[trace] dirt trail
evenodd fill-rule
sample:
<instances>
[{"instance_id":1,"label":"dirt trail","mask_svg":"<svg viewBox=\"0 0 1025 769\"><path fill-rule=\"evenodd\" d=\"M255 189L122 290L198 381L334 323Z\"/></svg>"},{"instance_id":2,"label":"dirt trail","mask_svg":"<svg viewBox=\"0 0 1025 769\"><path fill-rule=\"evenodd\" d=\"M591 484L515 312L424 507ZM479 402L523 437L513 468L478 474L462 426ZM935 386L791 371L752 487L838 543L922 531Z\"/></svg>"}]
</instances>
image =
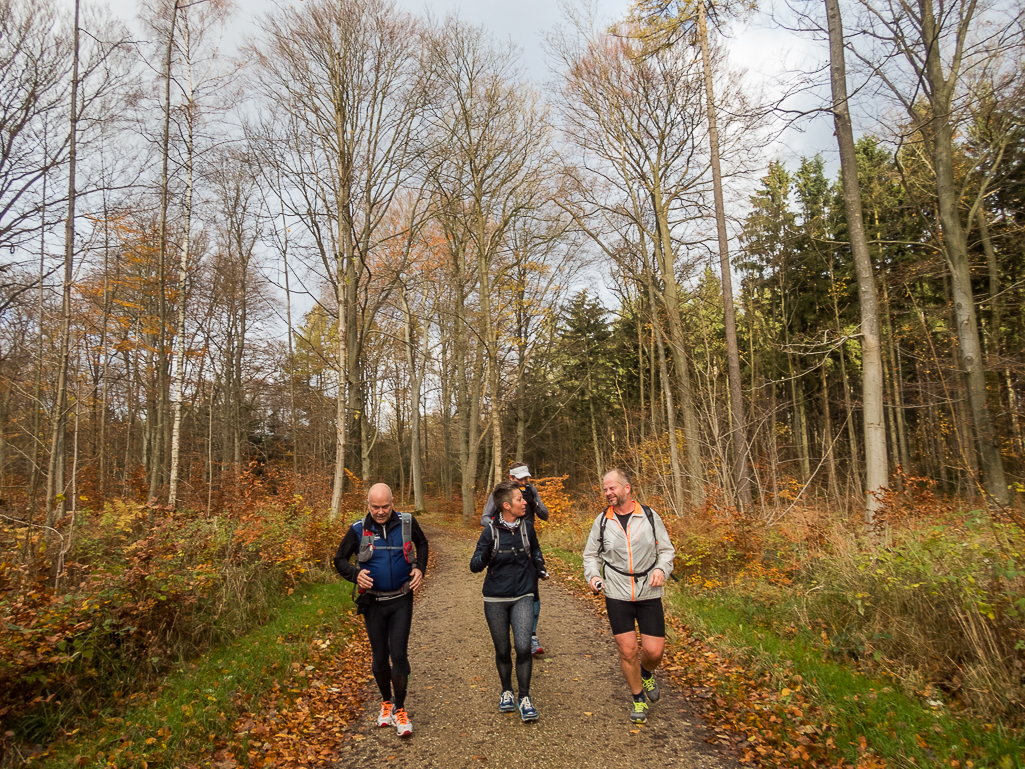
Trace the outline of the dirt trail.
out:
<instances>
[{"instance_id":1,"label":"dirt trail","mask_svg":"<svg viewBox=\"0 0 1025 769\"><path fill-rule=\"evenodd\" d=\"M415 731L411 738L399 738L393 728L378 729L375 725L379 696L374 687L363 716L355 722L334 767L391 767L457 769L464 767L590 769L676 766L697 769L723 769L737 765L703 742L703 729L681 695L661 676L662 698L651 706L646 726L635 726L628 721L628 692L620 674L614 643L604 618L594 616L580 601L553 581L542 583L542 609L538 633L547 653L535 659L530 695L541 716L536 723L523 724L518 715L497 712L500 689L491 641L483 615L481 588L484 574L472 575L468 566L475 542L457 537L440 529L424 526L437 562L415 607L410 646L412 672L407 707Z\"/></svg>"}]
</instances>

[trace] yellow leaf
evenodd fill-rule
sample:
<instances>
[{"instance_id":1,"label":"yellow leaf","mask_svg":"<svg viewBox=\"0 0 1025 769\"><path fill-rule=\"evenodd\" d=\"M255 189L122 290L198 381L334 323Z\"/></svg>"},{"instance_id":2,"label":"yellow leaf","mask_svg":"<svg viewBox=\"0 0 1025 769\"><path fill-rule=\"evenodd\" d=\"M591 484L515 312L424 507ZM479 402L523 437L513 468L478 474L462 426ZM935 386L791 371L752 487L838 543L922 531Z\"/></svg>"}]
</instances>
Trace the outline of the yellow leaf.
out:
<instances>
[{"instance_id":1,"label":"yellow leaf","mask_svg":"<svg viewBox=\"0 0 1025 769\"><path fill-rule=\"evenodd\" d=\"M781 692L781 696L783 697L787 697L791 694L791 690L788 688L784 687Z\"/></svg>"},{"instance_id":2,"label":"yellow leaf","mask_svg":"<svg viewBox=\"0 0 1025 769\"><path fill-rule=\"evenodd\" d=\"M586 712L585 710L584 715L589 716L593 715L593 713L591 712Z\"/></svg>"}]
</instances>

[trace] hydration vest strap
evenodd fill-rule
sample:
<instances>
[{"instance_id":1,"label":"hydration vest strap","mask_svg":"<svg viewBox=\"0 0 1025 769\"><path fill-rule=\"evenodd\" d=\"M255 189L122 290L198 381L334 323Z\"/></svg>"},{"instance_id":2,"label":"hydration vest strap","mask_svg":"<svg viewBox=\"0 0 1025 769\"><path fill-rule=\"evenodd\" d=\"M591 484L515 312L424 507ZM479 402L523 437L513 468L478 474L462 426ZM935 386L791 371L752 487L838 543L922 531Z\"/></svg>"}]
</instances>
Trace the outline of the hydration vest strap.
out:
<instances>
[{"instance_id":1,"label":"hydration vest strap","mask_svg":"<svg viewBox=\"0 0 1025 769\"><path fill-rule=\"evenodd\" d=\"M365 519L362 523L363 527L357 558L360 564L370 560L376 550L401 550L407 563L411 564L415 562L414 548L411 538L412 515L408 513L399 513L402 535L402 546L373 545L374 533L372 527L368 528Z\"/></svg>"},{"instance_id":2,"label":"hydration vest strap","mask_svg":"<svg viewBox=\"0 0 1025 769\"><path fill-rule=\"evenodd\" d=\"M657 550L658 542L658 536L654 521L654 513L650 508L642 504L641 506L651 526L656 547L655 560L648 568L640 572L630 572L622 570L611 564L602 556L603 568L607 567L623 575L636 579L643 578L655 568L658 562L658 554ZM608 518L607 513L603 513L600 524L598 555L601 557L605 549L605 529Z\"/></svg>"},{"instance_id":3,"label":"hydration vest strap","mask_svg":"<svg viewBox=\"0 0 1025 769\"><path fill-rule=\"evenodd\" d=\"M363 526L357 558L358 562L363 563L370 560L375 550L373 543L374 535L373 529L367 527L364 520Z\"/></svg>"},{"instance_id":4,"label":"hydration vest strap","mask_svg":"<svg viewBox=\"0 0 1025 769\"><path fill-rule=\"evenodd\" d=\"M413 544L411 538L412 514L408 513L399 513L402 529L403 554L407 563L411 564L415 562Z\"/></svg>"},{"instance_id":5,"label":"hydration vest strap","mask_svg":"<svg viewBox=\"0 0 1025 769\"><path fill-rule=\"evenodd\" d=\"M499 553L515 553L519 551L515 546L505 549L499 549L499 537L497 527L493 519L490 525L492 537L492 557ZM529 539L525 529L526 529L525 523L521 520L519 527L522 545L522 551L529 555L530 551Z\"/></svg>"}]
</instances>

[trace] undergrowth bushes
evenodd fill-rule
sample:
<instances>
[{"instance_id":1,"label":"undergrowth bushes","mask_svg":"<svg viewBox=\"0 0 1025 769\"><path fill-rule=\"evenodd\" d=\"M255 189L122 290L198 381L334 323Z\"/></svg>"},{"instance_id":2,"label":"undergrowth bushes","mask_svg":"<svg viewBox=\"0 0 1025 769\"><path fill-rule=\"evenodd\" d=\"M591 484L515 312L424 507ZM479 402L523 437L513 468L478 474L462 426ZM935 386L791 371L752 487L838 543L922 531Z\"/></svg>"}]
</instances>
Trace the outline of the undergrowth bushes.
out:
<instances>
[{"instance_id":1,"label":"undergrowth bushes","mask_svg":"<svg viewBox=\"0 0 1025 769\"><path fill-rule=\"evenodd\" d=\"M686 590L716 594L745 609L750 620L784 637L800 630L822 647L824 654L870 674L887 675L908 692L1010 725L1025 726L1025 535L1018 526L996 522L987 513L959 514L948 507L923 505L912 515L905 506L899 515L886 516L878 530L867 536L859 522L844 521L822 510L805 509L771 527L739 522L710 510L689 518L671 519L669 525L677 551L677 569Z\"/></svg>"},{"instance_id":2,"label":"undergrowth bushes","mask_svg":"<svg viewBox=\"0 0 1025 769\"><path fill-rule=\"evenodd\" d=\"M908 526L889 535L887 544L867 549L851 538L836 539L827 556L811 562L801 574L805 590L800 609L810 621L821 621L828 636L829 653L853 658L861 664L889 674L920 693L932 684L961 704L994 717L1003 716L1021 720L1025 713L1025 580L1021 531L993 523L986 517L965 520L951 519L940 525Z\"/></svg>"},{"instance_id":3,"label":"undergrowth bushes","mask_svg":"<svg viewBox=\"0 0 1025 769\"><path fill-rule=\"evenodd\" d=\"M290 591L301 582L323 580L331 568L330 560L347 523L330 521L295 497L290 504L253 504L233 518L209 518L185 512L155 511L133 503L111 503L102 511L78 513L74 541L60 582L24 554L46 549L19 529L0 530L5 549L0 552L0 686L5 693L0 712L4 727L0 741L47 743L77 717L131 690L215 644L264 620L275 597Z\"/></svg>"}]
</instances>

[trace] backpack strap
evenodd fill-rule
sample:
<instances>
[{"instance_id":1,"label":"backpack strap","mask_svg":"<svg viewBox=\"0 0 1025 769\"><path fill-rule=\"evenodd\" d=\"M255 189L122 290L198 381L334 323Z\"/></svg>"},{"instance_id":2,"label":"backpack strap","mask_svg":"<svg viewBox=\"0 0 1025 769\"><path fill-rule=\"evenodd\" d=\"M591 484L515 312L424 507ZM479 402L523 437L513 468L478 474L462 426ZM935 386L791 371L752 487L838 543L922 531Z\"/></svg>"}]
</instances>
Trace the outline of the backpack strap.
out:
<instances>
[{"instance_id":1,"label":"backpack strap","mask_svg":"<svg viewBox=\"0 0 1025 769\"><path fill-rule=\"evenodd\" d=\"M399 513L402 529L403 554L407 563L411 564L415 562L413 545L411 539L412 514L408 513Z\"/></svg>"},{"instance_id":2,"label":"backpack strap","mask_svg":"<svg viewBox=\"0 0 1025 769\"><path fill-rule=\"evenodd\" d=\"M400 519L402 536L402 547L383 545L374 546L373 542L374 536L373 528L366 526L365 520L361 522L362 528L362 535L360 541L360 546L357 557L360 564L370 560L376 550L392 550L401 549L407 563L411 564L415 562L414 547L411 539L412 513L398 513Z\"/></svg>"},{"instance_id":3,"label":"backpack strap","mask_svg":"<svg viewBox=\"0 0 1025 769\"><path fill-rule=\"evenodd\" d=\"M365 563L371 559L376 548L373 543L374 537L373 527L366 527L365 519L353 525L360 525L360 543L357 555L357 559L359 563Z\"/></svg>"},{"instance_id":4,"label":"backpack strap","mask_svg":"<svg viewBox=\"0 0 1025 769\"><path fill-rule=\"evenodd\" d=\"M630 572L620 569L609 563L607 559L602 558L603 564L603 568L607 567L625 576L631 577L633 579L642 579L655 568L658 562L658 554L657 550L658 542L658 537L654 519L654 514L651 508L642 504L641 506L651 527L656 547L655 560L648 568L643 571L637 572ZM605 549L604 536L607 519L607 512L601 516L600 526L598 555L601 556Z\"/></svg>"},{"instance_id":5,"label":"backpack strap","mask_svg":"<svg viewBox=\"0 0 1025 769\"><path fill-rule=\"evenodd\" d=\"M499 553L508 553L515 554L522 551L529 555L531 551L525 523L522 519L519 526L522 545L522 550L514 546L509 548L503 549L499 549L499 532L493 520L490 524L492 538L491 553L492 558Z\"/></svg>"}]
</instances>

